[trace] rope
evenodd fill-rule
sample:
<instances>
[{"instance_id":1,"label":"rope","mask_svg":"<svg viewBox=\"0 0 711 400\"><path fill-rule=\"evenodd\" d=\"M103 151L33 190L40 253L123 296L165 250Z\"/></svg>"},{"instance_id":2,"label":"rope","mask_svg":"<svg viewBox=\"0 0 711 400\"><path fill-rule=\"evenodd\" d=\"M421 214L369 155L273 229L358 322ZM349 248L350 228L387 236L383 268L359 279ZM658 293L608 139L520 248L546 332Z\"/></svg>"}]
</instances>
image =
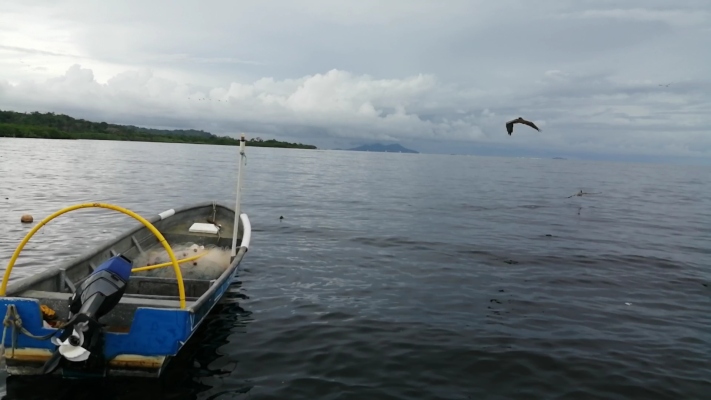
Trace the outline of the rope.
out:
<instances>
[{"instance_id":1,"label":"rope","mask_svg":"<svg viewBox=\"0 0 711 400\"><path fill-rule=\"evenodd\" d=\"M7 330L7 325L4 324L2 337L2 341L0 344L0 358L4 361L6 357L5 356L5 342ZM13 348L13 352L14 354L14 350Z\"/></svg>"},{"instance_id":2,"label":"rope","mask_svg":"<svg viewBox=\"0 0 711 400\"><path fill-rule=\"evenodd\" d=\"M50 339L56 332L52 332L42 336L38 336L33 334L23 327L22 321L15 305L13 304L9 304L3 322L3 330L2 343L3 351L2 355L4 356L4 347L7 329L8 327L12 327L12 356L14 359L14 351L17 346L17 340L19 333L21 333L33 339L42 341Z\"/></svg>"}]
</instances>

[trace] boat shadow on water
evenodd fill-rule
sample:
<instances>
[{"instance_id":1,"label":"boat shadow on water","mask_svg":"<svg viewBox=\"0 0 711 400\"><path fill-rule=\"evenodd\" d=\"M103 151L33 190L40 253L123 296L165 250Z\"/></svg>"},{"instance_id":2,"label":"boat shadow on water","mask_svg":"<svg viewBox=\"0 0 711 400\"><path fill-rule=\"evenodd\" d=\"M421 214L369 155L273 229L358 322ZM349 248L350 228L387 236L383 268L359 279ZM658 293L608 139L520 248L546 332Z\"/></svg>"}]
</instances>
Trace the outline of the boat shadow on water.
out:
<instances>
[{"instance_id":1,"label":"boat shadow on water","mask_svg":"<svg viewBox=\"0 0 711 400\"><path fill-rule=\"evenodd\" d=\"M248 298L240 292L241 282L235 281L212 311L179 353L170 363L160 378L146 378L114 377L87 379L68 379L57 376L9 376L6 380L6 394L0 400L49 400L70 399L75 400L90 399L119 400L168 399L177 400L197 398L200 393L220 389L204 382L231 375L238 364L220 351L221 346L229 345L231 336L242 333L252 320L251 313L240 306L240 300ZM240 391L246 394L252 386L244 386Z\"/></svg>"}]
</instances>

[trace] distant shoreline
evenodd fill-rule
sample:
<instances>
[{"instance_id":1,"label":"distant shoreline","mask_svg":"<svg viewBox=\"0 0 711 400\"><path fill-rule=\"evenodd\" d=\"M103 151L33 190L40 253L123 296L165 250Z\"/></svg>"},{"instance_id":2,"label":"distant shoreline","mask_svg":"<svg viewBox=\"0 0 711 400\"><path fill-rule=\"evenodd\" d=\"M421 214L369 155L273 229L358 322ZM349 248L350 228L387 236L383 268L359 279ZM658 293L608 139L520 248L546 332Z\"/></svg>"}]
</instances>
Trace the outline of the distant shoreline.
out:
<instances>
[{"instance_id":1,"label":"distant shoreline","mask_svg":"<svg viewBox=\"0 0 711 400\"><path fill-rule=\"evenodd\" d=\"M41 137L4 136L0 132L0 139L34 139L57 140L98 141L138 142L141 143L156 143L179 144L213 145L220 146L239 146L239 140L235 140L236 143L218 143L198 141L182 141L160 140L134 139L118 139L96 138L63 138ZM284 142L275 141L277 145L264 145L263 143L247 140L247 145L248 147L302 149L317 149L317 147L315 146L299 144L295 144ZM2 124L0 124L0 129L2 128Z\"/></svg>"},{"instance_id":2,"label":"distant shoreline","mask_svg":"<svg viewBox=\"0 0 711 400\"><path fill-rule=\"evenodd\" d=\"M24 113L0 110L0 137L19 138L34 138L76 140L101 140L170 143L204 144L238 146L241 140L225 136L217 136L201 130L164 130L145 128L127 125L109 124L105 122L93 122L74 118L65 115L50 113L43 114L38 112ZM260 138L247 139L247 146L255 147L318 149L313 145L286 142L273 139L264 140Z\"/></svg>"}]
</instances>

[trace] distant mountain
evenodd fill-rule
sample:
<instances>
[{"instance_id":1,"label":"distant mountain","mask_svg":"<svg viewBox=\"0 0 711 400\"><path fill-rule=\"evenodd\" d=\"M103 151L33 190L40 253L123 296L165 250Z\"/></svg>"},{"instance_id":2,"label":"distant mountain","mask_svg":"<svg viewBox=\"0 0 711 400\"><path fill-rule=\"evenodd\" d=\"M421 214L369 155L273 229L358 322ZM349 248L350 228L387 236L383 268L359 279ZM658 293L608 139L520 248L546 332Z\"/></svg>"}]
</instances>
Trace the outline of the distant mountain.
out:
<instances>
[{"instance_id":1,"label":"distant mountain","mask_svg":"<svg viewBox=\"0 0 711 400\"><path fill-rule=\"evenodd\" d=\"M413 153L418 154L419 152L404 147L399 144L395 144L385 145L376 143L374 144L368 144L364 145L354 148L347 150L354 151L384 152L405 153Z\"/></svg>"}]
</instances>

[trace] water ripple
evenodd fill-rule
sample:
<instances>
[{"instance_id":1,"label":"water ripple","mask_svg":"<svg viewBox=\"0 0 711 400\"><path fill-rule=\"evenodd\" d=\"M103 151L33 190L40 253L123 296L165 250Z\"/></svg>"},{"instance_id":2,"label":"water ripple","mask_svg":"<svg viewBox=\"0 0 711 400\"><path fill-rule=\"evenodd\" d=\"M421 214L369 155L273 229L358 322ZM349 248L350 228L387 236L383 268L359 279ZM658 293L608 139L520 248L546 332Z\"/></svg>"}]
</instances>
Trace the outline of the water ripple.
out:
<instances>
[{"instance_id":1,"label":"water ripple","mask_svg":"<svg viewBox=\"0 0 711 400\"><path fill-rule=\"evenodd\" d=\"M708 399L711 392L711 325L708 256L711 252L711 175L708 168L568 161L538 160L250 148L243 201L253 225L252 245L234 287L160 382L115 378L99 384L7 379L5 399L105 398L116 399L233 399L237 398L342 399ZM21 214L31 213L37 221L64 206L90 201L106 201L149 215L189 203L215 200L231 204L234 198L235 151L229 147L147 143L0 139L0 263L5 264L31 226L18 223ZM14 280L57 264L135 224L129 217L103 210L80 210L52 221L30 241L17 262ZM579 189L602 194L566 199Z\"/></svg>"}]
</instances>

